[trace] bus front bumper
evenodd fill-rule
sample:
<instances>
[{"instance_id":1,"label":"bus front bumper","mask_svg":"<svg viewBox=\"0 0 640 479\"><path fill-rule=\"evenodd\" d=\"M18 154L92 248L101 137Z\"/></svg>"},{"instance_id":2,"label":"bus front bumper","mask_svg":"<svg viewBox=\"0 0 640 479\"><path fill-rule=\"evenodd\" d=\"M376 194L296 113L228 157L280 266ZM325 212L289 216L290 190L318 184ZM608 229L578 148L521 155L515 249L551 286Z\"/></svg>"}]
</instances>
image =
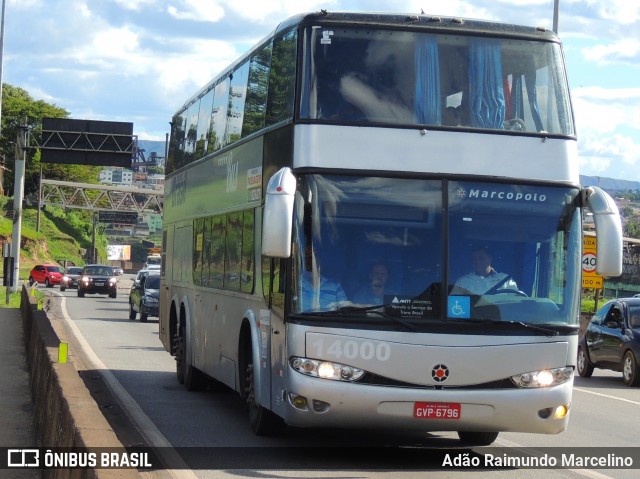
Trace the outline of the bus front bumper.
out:
<instances>
[{"instance_id":1,"label":"bus front bumper","mask_svg":"<svg viewBox=\"0 0 640 479\"><path fill-rule=\"evenodd\" d=\"M544 388L484 389L441 389L395 388L318 379L295 373L290 376L289 388L285 395L285 421L288 425L303 427L336 427L385 429L390 428L419 431L496 431L556 434L565 430L568 424L573 384L573 380L557 386ZM425 417L422 412L425 407L443 407L445 411L454 411L446 418ZM566 407L566 414L561 414Z\"/></svg>"}]
</instances>

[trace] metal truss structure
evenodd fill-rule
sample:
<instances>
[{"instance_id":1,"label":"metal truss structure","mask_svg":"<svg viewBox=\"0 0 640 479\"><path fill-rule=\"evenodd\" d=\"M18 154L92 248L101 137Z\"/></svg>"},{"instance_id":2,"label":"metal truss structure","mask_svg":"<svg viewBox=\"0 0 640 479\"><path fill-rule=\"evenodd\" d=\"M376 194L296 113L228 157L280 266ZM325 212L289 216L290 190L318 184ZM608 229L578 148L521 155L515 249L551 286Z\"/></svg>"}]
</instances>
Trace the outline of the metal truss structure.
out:
<instances>
[{"instance_id":1,"label":"metal truss structure","mask_svg":"<svg viewBox=\"0 0 640 479\"><path fill-rule=\"evenodd\" d=\"M46 205L56 205L65 208L75 208L102 211L143 214L152 213L163 214L163 192L154 190L130 187L130 188L82 183L76 183L42 179L41 184L42 189L40 203Z\"/></svg>"},{"instance_id":2,"label":"metal truss structure","mask_svg":"<svg viewBox=\"0 0 640 479\"><path fill-rule=\"evenodd\" d=\"M137 135L91 132L81 132L39 129L28 130L27 148L38 148L44 150L61 150L65 152L85 152L118 153L132 155L137 146Z\"/></svg>"}]
</instances>

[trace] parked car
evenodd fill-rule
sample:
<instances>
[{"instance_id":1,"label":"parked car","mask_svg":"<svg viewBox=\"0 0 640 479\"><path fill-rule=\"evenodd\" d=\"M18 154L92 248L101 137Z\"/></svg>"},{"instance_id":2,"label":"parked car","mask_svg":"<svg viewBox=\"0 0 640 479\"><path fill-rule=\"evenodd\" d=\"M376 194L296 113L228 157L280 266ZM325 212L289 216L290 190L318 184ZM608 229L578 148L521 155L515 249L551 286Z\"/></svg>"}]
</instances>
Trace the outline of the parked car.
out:
<instances>
[{"instance_id":1,"label":"parked car","mask_svg":"<svg viewBox=\"0 0 640 479\"><path fill-rule=\"evenodd\" d=\"M86 265L82 270L80 278L78 282L78 289L77 293L78 297L84 297L85 294L107 294L112 298L117 298L117 280L114 274L112 267L107 265L93 264L91 265Z\"/></svg>"},{"instance_id":2,"label":"parked car","mask_svg":"<svg viewBox=\"0 0 640 479\"><path fill-rule=\"evenodd\" d=\"M29 284L32 285L36 282L43 284L47 287L50 288L57 284L60 284L62 276L62 269L60 266L51 264L41 264L33 267L29 274Z\"/></svg>"},{"instance_id":3,"label":"parked car","mask_svg":"<svg viewBox=\"0 0 640 479\"><path fill-rule=\"evenodd\" d=\"M620 298L605 303L593 316L579 342L577 361L578 374L583 377L590 377L595 369L605 369L622 372L624 383L629 386L640 386L640 298Z\"/></svg>"},{"instance_id":4,"label":"parked car","mask_svg":"<svg viewBox=\"0 0 640 479\"><path fill-rule=\"evenodd\" d=\"M141 321L147 321L149 316L155 317L159 317L159 300L160 274L150 270L147 274L142 276L139 282L134 282L130 290L129 303L129 319L134 320L139 312Z\"/></svg>"},{"instance_id":5,"label":"parked car","mask_svg":"<svg viewBox=\"0 0 640 479\"><path fill-rule=\"evenodd\" d=\"M60 290L64 291L68 288L77 288L79 279L82 271L82 267L71 266L67 268L62 277L60 284Z\"/></svg>"}]
</instances>

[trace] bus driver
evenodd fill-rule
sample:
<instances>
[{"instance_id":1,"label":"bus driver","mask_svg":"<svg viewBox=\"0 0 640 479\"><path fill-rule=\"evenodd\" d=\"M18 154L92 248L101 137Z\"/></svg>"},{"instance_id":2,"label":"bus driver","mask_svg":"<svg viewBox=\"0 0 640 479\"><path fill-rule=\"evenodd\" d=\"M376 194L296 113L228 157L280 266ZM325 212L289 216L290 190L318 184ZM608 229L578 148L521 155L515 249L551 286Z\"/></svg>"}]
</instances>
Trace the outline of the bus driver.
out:
<instances>
[{"instance_id":1,"label":"bus driver","mask_svg":"<svg viewBox=\"0 0 640 479\"><path fill-rule=\"evenodd\" d=\"M472 265L473 271L460 277L456 282L451 293L452 294L472 294L481 295L498 286L498 290L519 290L516 282L506 274L497 272L492 266L492 256L489 250L486 246L480 246L473 249L472 254Z\"/></svg>"}]
</instances>

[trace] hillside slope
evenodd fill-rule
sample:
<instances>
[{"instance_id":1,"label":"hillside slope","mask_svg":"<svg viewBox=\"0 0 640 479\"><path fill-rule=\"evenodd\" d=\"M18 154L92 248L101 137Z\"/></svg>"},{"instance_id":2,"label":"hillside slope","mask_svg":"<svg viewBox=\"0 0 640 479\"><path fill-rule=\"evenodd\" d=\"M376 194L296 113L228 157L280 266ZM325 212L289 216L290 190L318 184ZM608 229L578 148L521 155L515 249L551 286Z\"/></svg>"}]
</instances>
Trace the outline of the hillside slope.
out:
<instances>
[{"instance_id":1,"label":"hillside slope","mask_svg":"<svg viewBox=\"0 0 640 479\"><path fill-rule=\"evenodd\" d=\"M33 265L47 262L63 264L65 260L69 264L84 265L84 257L91 244L86 232L91 233L92 225L78 220L77 214L70 217L68 213L58 208L48 208L42 211L40 217L40 231L36 231L37 215L37 209L27 207L23 212L21 234L20 279L26 279ZM0 243L11 242L13 230L12 205L5 197L0 197ZM101 242L106 244L106 239Z\"/></svg>"}]
</instances>

